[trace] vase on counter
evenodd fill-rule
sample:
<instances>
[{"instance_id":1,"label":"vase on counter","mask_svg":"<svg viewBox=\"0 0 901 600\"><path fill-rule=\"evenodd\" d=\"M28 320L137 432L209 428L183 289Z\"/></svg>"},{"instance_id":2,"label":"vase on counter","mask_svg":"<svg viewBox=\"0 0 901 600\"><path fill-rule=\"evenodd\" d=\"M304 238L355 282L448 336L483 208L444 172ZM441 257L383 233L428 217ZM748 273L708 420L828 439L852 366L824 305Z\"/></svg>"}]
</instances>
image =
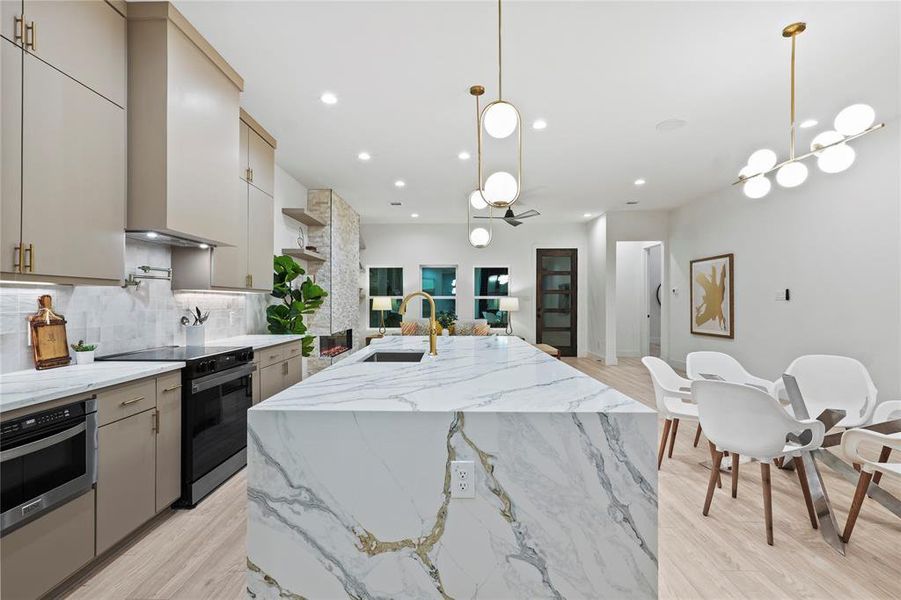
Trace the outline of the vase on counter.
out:
<instances>
[{"instance_id":1,"label":"vase on counter","mask_svg":"<svg viewBox=\"0 0 901 600\"><path fill-rule=\"evenodd\" d=\"M189 347L195 347L199 346L201 347L205 345L205 336L204 332L205 328L204 325L194 325L190 326L185 326L185 345Z\"/></svg>"},{"instance_id":2,"label":"vase on counter","mask_svg":"<svg viewBox=\"0 0 901 600\"><path fill-rule=\"evenodd\" d=\"M85 365L94 363L95 355L95 350L75 352L76 365Z\"/></svg>"}]
</instances>

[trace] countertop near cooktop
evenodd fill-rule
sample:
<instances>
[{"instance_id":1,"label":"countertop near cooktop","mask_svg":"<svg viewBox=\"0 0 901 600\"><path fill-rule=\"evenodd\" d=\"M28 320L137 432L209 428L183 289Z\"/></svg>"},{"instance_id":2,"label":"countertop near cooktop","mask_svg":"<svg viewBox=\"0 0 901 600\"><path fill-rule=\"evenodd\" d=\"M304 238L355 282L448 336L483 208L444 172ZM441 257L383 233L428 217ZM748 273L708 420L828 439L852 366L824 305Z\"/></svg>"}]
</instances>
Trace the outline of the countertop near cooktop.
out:
<instances>
[{"instance_id":1,"label":"countertop near cooktop","mask_svg":"<svg viewBox=\"0 0 901 600\"><path fill-rule=\"evenodd\" d=\"M213 340L206 340L206 346L228 346L245 347L250 346L256 350L302 340L306 336L289 334L288 335L266 334L251 334Z\"/></svg>"},{"instance_id":2,"label":"countertop near cooktop","mask_svg":"<svg viewBox=\"0 0 901 600\"><path fill-rule=\"evenodd\" d=\"M84 393L180 369L186 365L182 362L119 362L112 361L95 363L87 365L73 365L40 371L32 369L0 374L0 412L8 412L54 400Z\"/></svg>"}]
</instances>

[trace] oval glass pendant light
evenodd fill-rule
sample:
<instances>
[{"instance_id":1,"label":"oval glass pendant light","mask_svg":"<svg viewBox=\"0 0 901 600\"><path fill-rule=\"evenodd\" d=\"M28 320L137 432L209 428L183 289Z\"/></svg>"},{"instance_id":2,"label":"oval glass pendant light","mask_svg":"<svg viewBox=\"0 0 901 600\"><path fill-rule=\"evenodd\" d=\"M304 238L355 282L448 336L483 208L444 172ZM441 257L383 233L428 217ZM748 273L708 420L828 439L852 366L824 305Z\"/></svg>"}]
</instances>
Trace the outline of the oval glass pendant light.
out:
<instances>
[{"instance_id":1,"label":"oval glass pendant light","mask_svg":"<svg viewBox=\"0 0 901 600\"><path fill-rule=\"evenodd\" d=\"M505 209L511 206L519 197L522 187L522 118L516 106L502 98L502 4L498 1L498 98L485 106L484 110L480 110L480 98L485 92L485 87L476 84L470 88L470 94L476 98L477 136L478 160L477 159L478 191L484 202L492 208ZM504 139L516 134L516 171L515 175L505 171L497 171L484 178L484 157L483 132L496 139ZM478 208L477 203L470 199L472 206Z\"/></svg>"},{"instance_id":2,"label":"oval glass pendant light","mask_svg":"<svg viewBox=\"0 0 901 600\"><path fill-rule=\"evenodd\" d=\"M469 243L476 248L483 248L489 245L493 237L493 217L491 207L482 201L480 190L474 190L469 196L469 200L467 203L467 227ZM472 210L482 210L488 207L488 216L477 216L487 225L474 225Z\"/></svg>"}]
</instances>

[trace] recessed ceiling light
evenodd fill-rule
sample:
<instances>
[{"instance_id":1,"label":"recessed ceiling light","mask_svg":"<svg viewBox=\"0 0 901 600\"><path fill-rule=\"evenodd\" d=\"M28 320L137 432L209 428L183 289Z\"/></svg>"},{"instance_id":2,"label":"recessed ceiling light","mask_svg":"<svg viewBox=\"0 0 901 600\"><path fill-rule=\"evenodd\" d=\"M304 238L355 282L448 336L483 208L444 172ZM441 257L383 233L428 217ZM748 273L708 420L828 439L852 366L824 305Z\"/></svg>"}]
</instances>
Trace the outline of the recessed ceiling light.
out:
<instances>
[{"instance_id":1,"label":"recessed ceiling light","mask_svg":"<svg viewBox=\"0 0 901 600\"><path fill-rule=\"evenodd\" d=\"M151 231L146 233L146 237L152 239L159 237L157 236L159 235L155 232Z\"/></svg>"},{"instance_id":2,"label":"recessed ceiling light","mask_svg":"<svg viewBox=\"0 0 901 600\"><path fill-rule=\"evenodd\" d=\"M634 180L634 185L637 186L642 186L646 184L646 180L642 178L641 178Z\"/></svg>"},{"instance_id":3,"label":"recessed ceiling light","mask_svg":"<svg viewBox=\"0 0 901 600\"><path fill-rule=\"evenodd\" d=\"M201 249L208 249L209 247L209 245L204 243L200 243L198 247Z\"/></svg>"},{"instance_id":4,"label":"recessed ceiling light","mask_svg":"<svg viewBox=\"0 0 901 600\"><path fill-rule=\"evenodd\" d=\"M583 217L590 217L593 215L590 213L585 213L584 212Z\"/></svg>"},{"instance_id":5,"label":"recessed ceiling light","mask_svg":"<svg viewBox=\"0 0 901 600\"><path fill-rule=\"evenodd\" d=\"M669 132L674 131L683 127L687 125L687 121L681 119L675 118L671 118L662 121L656 124L657 131L662 132Z\"/></svg>"},{"instance_id":6,"label":"recessed ceiling light","mask_svg":"<svg viewBox=\"0 0 901 600\"><path fill-rule=\"evenodd\" d=\"M815 119L807 119L800 123L800 127L803 128L810 128L816 126L819 122Z\"/></svg>"},{"instance_id":7,"label":"recessed ceiling light","mask_svg":"<svg viewBox=\"0 0 901 600\"><path fill-rule=\"evenodd\" d=\"M362 161L368 161L371 159L371 155L367 152L360 152L358 155L358 159Z\"/></svg>"},{"instance_id":8,"label":"recessed ceiling light","mask_svg":"<svg viewBox=\"0 0 901 600\"><path fill-rule=\"evenodd\" d=\"M635 205L639 204L639 201L635 200L631 200L626 202L627 205Z\"/></svg>"},{"instance_id":9,"label":"recessed ceiling light","mask_svg":"<svg viewBox=\"0 0 901 600\"><path fill-rule=\"evenodd\" d=\"M328 105L332 105L336 104L338 100L336 94L329 92L325 92L320 96L320 100L324 103Z\"/></svg>"},{"instance_id":10,"label":"recessed ceiling light","mask_svg":"<svg viewBox=\"0 0 901 600\"><path fill-rule=\"evenodd\" d=\"M543 119L537 119L532 123L532 128L536 130L541 130L546 129L547 125L547 122Z\"/></svg>"},{"instance_id":11,"label":"recessed ceiling light","mask_svg":"<svg viewBox=\"0 0 901 600\"><path fill-rule=\"evenodd\" d=\"M410 217L411 216L413 218L418 218L419 216L419 214L417 213L411 213Z\"/></svg>"},{"instance_id":12,"label":"recessed ceiling light","mask_svg":"<svg viewBox=\"0 0 901 600\"><path fill-rule=\"evenodd\" d=\"M406 183L402 180L398 180L394 182L395 187L401 188L405 187Z\"/></svg>"},{"instance_id":13,"label":"recessed ceiling light","mask_svg":"<svg viewBox=\"0 0 901 600\"><path fill-rule=\"evenodd\" d=\"M470 157L470 155L467 151L463 151L458 154L458 159L463 160L468 160Z\"/></svg>"}]
</instances>

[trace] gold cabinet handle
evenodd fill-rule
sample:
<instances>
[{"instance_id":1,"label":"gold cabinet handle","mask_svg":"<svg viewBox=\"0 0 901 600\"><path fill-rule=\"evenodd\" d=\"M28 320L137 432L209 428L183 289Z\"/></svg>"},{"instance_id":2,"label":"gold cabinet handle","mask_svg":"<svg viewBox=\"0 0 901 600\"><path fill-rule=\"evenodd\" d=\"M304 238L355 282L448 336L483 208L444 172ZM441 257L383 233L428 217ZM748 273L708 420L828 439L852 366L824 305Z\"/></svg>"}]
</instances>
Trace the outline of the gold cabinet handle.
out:
<instances>
[{"instance_id":1,"label":"gold cabinet handle","mask_svg":"<svg viewBox=\"0 0 901 600\"><path fill-rule=\"evenodd\" d=\"M252 168L250 170L249 168L250 174L250 181L252 182L254 178L254 172Z\"/></svg>"},{"instance_id":2,"label":"gold cabinet handle","mask_svg":"<svg viewBox=\"0 0 901 600\"><path fill-rule=\"evenodd\" d=\"M152 417L152 430L155 434L159 432L159 409L154 409Z\"/></svg>"},{"instance_id":3,"label":"gold cabinet handle","mask_svg":"<svg viewBox=\"0 0 901 600\"><path fill-rule=\"evenodd\" d=\"M25 35L24 46L31 49L32 51L36 51L36 23L33 21L25 25Z\"/></svg>"},{"instance_id":4,"label":"gold cabinet handle","mask_svg":"<svg viewBox=\"0 0 901 600\"><path fill-rule=\"evenodd\" d=\"M18 273L22 273L22 268L24 248L21 244L14 246L14 272Z\"/></svg>"},{"instance_id":5,"label":"gold cabinet handle","mask_svg":"<svg viewBox=\"0 0 901 600\"><path fill-rule=\"evenodd\" d=\"M141 401L144 400L144 396L136 398L130 400L122 401L120 404L120 406L124 407Z\"/></svg>"},{"instance_id":6,"label":"gold cabinet handle","mask_svg":"<svg viewBox=\"0 0 901 600\"><path fill-rule=\"evenodd\" d=\"M23 41L23 28L24 22L23 18L19 16L14 16L14 41Z\"/></svg>"},{"instance_id":7,"label":"gold cabinet handle","mask_svg":"<svg viewBox=\"0 0 901 600\"><path fill-rule=\"evenodd\" d=\"M34 260L34 249L33 244L29 243L27 247L23 247L23 255L28 257L27 263L24 263L24 258L20 258L20 266L21 272L27 271L28 272L33 272Z\"/></svg>"},{"instance_id":8,"label":"gold cabinet handle","mask_svg":"<svg viewBox=\"0 0 901 600\"><path fill-rule=\"evenodd\" d=\"M164 389L163 392L164 393L170 392L180 388L183 386L180 383L179 385L175 385Z\"/></svg>"}]
</instances>

